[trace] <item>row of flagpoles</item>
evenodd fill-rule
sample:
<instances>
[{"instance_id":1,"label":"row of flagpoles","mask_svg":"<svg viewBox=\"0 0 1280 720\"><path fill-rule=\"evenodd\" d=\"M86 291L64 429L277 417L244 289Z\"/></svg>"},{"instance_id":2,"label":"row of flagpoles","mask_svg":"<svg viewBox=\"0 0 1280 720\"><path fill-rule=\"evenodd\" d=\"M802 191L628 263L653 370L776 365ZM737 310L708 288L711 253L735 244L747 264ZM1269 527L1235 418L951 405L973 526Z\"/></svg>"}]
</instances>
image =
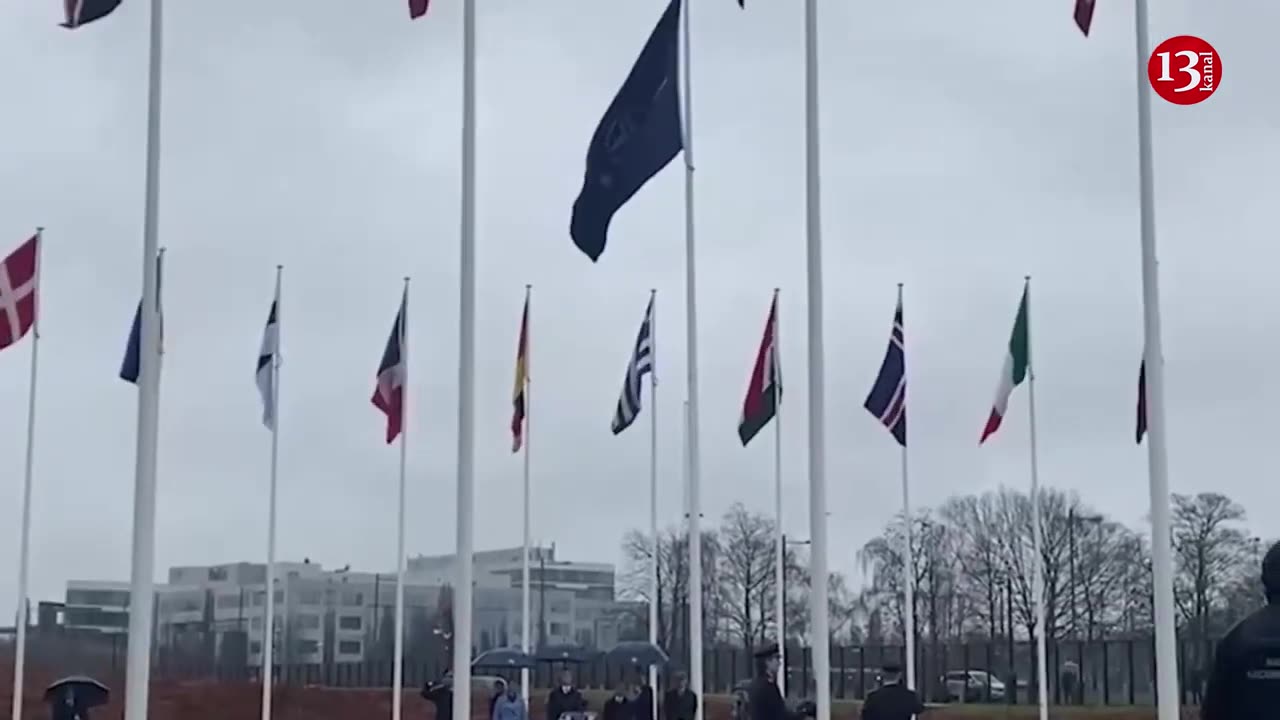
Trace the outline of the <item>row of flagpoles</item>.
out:
<instances>
[{"instance_id":1,"label":"row of flagpoles","mask_svg":"<svg viewBox=\"0 0 1280 720\"><path fill-rule=\"evenodd\" d=\"M573 207L570 233L575 244L594 261L602 257L612 216L652 177L683 151L685 171L688 534L700 538L698 340L689 19L680 0L671 0L630 73L604 115L589 145L583 187ZM131 378L139 388L125 719L143 720L147 715L154 588L155 464L161 346L158 227L163 0L150 0L150 25L142 298L135 323L136 370ZM1164 384L1155 247L1150 104L1144 71L1149 49L1146 0L1135 0L1142 270L1145 343L1143 373L1150 473L1159 720L1174 720L1178 715L1166 450L1164 427ZM811 628L814 639L829 635L825 459L825 388L818 107L817 0L804 0L804 24L808 395L809 515L811 539ZM457 562L455 630L459 638L471 637L474 467L476 36L475 0L457 0L463 3L463 58L457 482ZM380 370L373 402L388 416L388 441L400 439L401 465L398 567L403 570L405 328L408 282ZM992 421L999 426L1010 390L1027 376L1032 434L1032 498L1039 505L1035 463L1033 378L1029 353L1020 359L1015 351L1017 324ZM279 275L277 294L264 339L264 351L275 349L257 369L268 412L274 412L279 392ZM905 371L887 405L874 389L866 404L896 436L902 426L904 510L910 509L905 472ZM813 642L817 720L830 720L830 656L827 642ZM690 596L691 690L702 694L702 597L696 592ZM110 15L122 0L66 0L66 27L74 28ZM1034 572L1040 685L1046 687L1042 577ZM20 582L25 593L32 450L28 437ZM454 643L453 678L456 687L470 687L470 643ZM268 534L268 568L273 575L275 452L278 423L268 414L272 436L272 514ZM516 416L526 422L528 395L527 366L517 364ZM1085 35L1089 32L1095 0L1076 0L1075 21ZM689 542L691 585L701 584L701 542ZM618 432L634 420L625 391L614 420ZM21 717L21 653L15 666L14 719ZM403 580L397 586L397 658L401 657ZM528 547L528 445L525 437L525 543ZM455 695L455 711L470 717L470 692ZM427 0L409 0L411 19L427 13ZM34 418L36 345L34 341L29 424ZM781 389L775 356L772 401L777 413ZM270 682L263 680L263 719L270 718ZM900 313L888 355L901 350ZM641 373L628 371L627 388L635 381L637 413ZM399 675L391 715L401 720ZM1047 720L1047 693L1040 692L1040 717ZM528 613L526 552L524 614ZM38 275L38 241L31 276ZM38 340L33 297L31 327ZM655 384L650 343L649 381Z\"/></svg>"}]
</instances>

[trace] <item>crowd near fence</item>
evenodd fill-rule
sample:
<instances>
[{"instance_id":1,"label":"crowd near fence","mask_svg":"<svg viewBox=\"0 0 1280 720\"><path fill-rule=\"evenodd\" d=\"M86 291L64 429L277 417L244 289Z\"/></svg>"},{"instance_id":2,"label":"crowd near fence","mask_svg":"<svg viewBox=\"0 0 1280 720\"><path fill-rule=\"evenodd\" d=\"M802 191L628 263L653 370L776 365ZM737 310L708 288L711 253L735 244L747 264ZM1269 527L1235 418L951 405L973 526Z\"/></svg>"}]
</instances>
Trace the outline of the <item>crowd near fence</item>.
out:
<instances>
[{"instance_id":1,"label":"crowd near fence","mask_svg":"<svg viewBox=\"0 0 1280 720\"><path fill-rule=\"evenodd\" d=\"M1037 704L1034 643L1001 641L921 642L917 654L916 686L929 702L1000 704ZM1154 705L1155 654L1152 636L1087 640L1064 640L1048 644L1050 702L1059 705ZM123 635L60 630L32 633L28 641L27 664L58 675L84 674L116 679L124 674L127 638ZM260 669L247 661L248 637L234 630L195 648L155 647L151 677L169 681L257 682ZM834 698L859 700L881 685L885 665L905 665L905 649L900 645L833 646L831 652L831 691ZM390 687L393 667L389 657L355 662L284 662L275 666L276 681L287 686L314 685L357 688ZM739 647L709 644L704 653L704 692L727 695L754 675L752 651ZM1179 642L1180 701L1185 705L1198 705L1209 658L1209 644L1183 640ZM601 654L586 663L569 665L580 688L605 689L638 679L634 669L611 662ZM405 658L404 686L417 687L430 680L439 680L449 671L450 653L443 647ZM814 686L811 649L797 646L787 650L787 693L794 698L810 695ZM547 662L532 672L534 688L549 688L563 667ZM477 676L503 675L518 681L508 671L476 668ZM671 669L684 669L684 663L675 659Z\"/></svg>"}]
</instances>

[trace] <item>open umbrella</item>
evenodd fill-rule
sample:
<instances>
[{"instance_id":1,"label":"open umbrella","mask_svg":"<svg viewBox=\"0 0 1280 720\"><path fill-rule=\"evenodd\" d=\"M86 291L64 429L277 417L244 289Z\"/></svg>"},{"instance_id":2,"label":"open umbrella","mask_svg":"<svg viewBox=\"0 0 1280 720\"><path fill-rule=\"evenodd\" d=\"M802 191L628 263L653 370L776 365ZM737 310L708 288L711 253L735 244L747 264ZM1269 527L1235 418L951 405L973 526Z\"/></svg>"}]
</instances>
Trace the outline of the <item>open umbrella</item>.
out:
<instances>
[{"instance_id":1,"label":"open umbrella","mask_svg":"<svg viewBox=\"0 0 1280 720\"><path fill-rule=\"evenodd\" d=\"M538 662L549 663L581 664L589 661L593 652L580 646L568 644L550 645L540 648L535 655Z\"/></svg>"},{"instance_id":2,"label":"open umbrella","mask_svg":"<svg viewBox=\"0 0 1280 720\"><path fill-rule=\"evenodd\" d=\"M606 653L606 660L612 664L630 664L638 667L663 666L670 662L667 654L655 644L643 641L633 641L620 643Z\"/></svg>"},{"instance_id":3,"label":"open umbrella","mask_svg":"<svg viewBox=\"0 0 1280 720\"><path fill-rule=\"evenodd\" d=\"M515 647L490 650L480 654L472 663L472 668L492 668L531 669L537 666L535 658Z\"/></svg>"},{"instance_id":4,"label":"open umbrella","mask_svg":"<svg viewBox=\"0 0 1280 720\"><path fill-rule=\"evenodd\" d=\"M70 704L85 709L105 705L108 701L110 692L107 686L88 676L69 676L56 681L47 688L44 695L44 700L49 703Z\"/></svg>"}]
</instances>

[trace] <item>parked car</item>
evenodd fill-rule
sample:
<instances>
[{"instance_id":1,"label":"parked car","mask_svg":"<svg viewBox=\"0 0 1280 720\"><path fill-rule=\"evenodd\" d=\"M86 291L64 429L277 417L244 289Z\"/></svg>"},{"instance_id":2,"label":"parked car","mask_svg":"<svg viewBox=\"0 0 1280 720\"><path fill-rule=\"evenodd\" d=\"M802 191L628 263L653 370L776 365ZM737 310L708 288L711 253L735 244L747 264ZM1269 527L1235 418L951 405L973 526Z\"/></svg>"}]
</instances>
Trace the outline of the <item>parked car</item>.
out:
<instances>
[{"instance_id":1,"label":"parked car","mask_svg":"<svg viewBox=\"0 0 1280 720\"><path fill-rule=\"evenodd\" d=\"M946 689L946 701L953 702L979 703L988 701L1001 702L1005 700L1006 688L1005 683L993 674L983 670L969 670L967 671L952 671L945 674L943 684Z\"/></svg>"}]
</instances>

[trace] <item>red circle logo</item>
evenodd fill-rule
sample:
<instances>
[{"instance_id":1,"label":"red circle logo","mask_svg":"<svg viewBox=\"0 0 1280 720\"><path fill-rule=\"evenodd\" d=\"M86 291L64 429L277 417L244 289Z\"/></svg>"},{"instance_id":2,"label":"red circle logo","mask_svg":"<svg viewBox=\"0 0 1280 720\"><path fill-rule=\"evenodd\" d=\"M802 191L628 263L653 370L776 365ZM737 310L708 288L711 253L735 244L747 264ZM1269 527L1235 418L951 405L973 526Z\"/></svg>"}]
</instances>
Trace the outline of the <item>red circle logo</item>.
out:
<instances>
[{"instance_id":1,"label":"red circle logo","mask_svg":"<svg viewBox=\"0 0 1280 720\"><path fill-rule=\"evenodd\" d=\"M1222 68L1220 56L1211 44L1198 37L1183 35L1167 39L1157 46L1148 61L1148 75L1151 86L1160 97L1169 102L1181 105L1191 105L1204 101L1215 92L1221 82Z\"/></svg>"}]
</instances>

